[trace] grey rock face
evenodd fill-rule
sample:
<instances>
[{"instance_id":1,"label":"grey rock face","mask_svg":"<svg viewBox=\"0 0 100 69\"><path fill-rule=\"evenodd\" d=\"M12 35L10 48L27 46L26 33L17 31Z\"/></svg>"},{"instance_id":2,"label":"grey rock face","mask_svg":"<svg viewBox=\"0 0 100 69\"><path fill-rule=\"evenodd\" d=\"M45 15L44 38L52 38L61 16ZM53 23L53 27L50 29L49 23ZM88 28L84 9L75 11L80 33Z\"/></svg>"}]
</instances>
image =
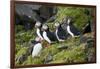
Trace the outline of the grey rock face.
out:
<instances>
[{"instance_id":1,"label":"grey rock face","mask_svg":"<svg viewBox=\"0 0 100 69\"><path fill-rule=\"evenodd\" d=\"M33 28L36 22L36 21L40 21L42 23L46 23L54 21L56 18L55 14L57 13L57 8L55 7L41 5L37 5L27 4L16 4L15 7L15 17L16 15L15 20L17 22L14 22L18 25L23 25L25 30L27 31L28 30Z\"/></svg>"}]
</instances>

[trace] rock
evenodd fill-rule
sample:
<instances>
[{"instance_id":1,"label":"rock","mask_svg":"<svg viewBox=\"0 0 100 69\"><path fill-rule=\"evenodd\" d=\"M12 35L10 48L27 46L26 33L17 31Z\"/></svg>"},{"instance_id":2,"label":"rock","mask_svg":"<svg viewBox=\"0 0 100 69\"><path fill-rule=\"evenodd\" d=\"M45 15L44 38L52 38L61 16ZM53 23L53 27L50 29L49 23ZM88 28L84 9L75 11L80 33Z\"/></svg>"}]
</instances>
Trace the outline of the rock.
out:
<instances>
[{"instance_id":1,"label":"rock","mask_svg":"<svg viewBox=\"0 0 100 69\"><path fill-rule=\"evenodd\" d=\"M57 12L57 8L48 6L39 5L35 5L23 4L18 4L14 5L17 6L15 8L16 14L20 15L18 16L23 16L23 15L27 16L31 19L33 20L42 22L42 23L46 21L51 17L55 15Z\"/></svg>"},{"instance_id":2,"label":"rock","mask_svg":"<svg viewBox=\"0 0 100 69\"><path fill-rule=\"evenodd\" d=\"M41 6L39 10L40 15L39 15L41 19L42 17L44 23L46 21L51 17L54 16L57 12L57 8L48 6Z\"/></svg>"},{"instance_id":3,"label":"rock","mask_svg":"<svg viewBox=\"0 0 100 69\"><path fill-rule=\"evenodd\" d=\"M83 35L80 35L80 43L86 43L87 37Z\"/></svg>"},{"instance_id":4,"label":"rock","mask_svg":"<svg viewBox=\"0 0 100 69\"><path fill-rule=\"evenodd\" d=\"M21 16L20 16L16 14L16 19L15 17L16 21L15 19L16 23L15 21L16 27L19 25L23 26L23 27L26 31L34 28L35 20L30 19L29 17L25 15Z\"/></svg>"},{"instance_id":5,"label":"rock","mask_svg":"<svg viewBox=\"0 0 100 69\"><path fill-rule=\"evenodd\" d=\"M15 14L16 18L15 16L15 24L18 25L22 25L22 21L19 15L17 14Z\"/></svg>"},{"instance_id":6,"label":"rock","mask_svg":"<svg viewBox=\"0 0 100 69\"><path fill-rule=\"evenodd\" d=\"M88 39L87 42L87 47L90 48L94 46L94 39L92 38L90 39Z\"/></svg>"},{"instance_id":7,"label":"rock","mask_svg":"<svg viewBox=\"0 0 100 69\"><path fill-rule=\"evenodd\" d=\"M23 4L16 4L15 7L16 13L21 16L25 15L32 18L33 20L33 17L37 14L34 13L33 15L33 10L39 10L40 6L41 5L35 5Z\"/></svg>"},{"instance_id":8,"label":"rock","mask_svg":"<svg viewBox=\"0 0 100 69\"><path fill-rule=\"evenodd\" d=\"M33 29L36 22L36 21L40 21L41 23L45 23L54 21L55 19L55 15L57 12L57 8L53 7L46 6L40 5L36 5L22 4L16 4L15 7L15 11L16 15L15 13L16 17L15 18L16 22L14 22L18 25L23 25L25 30L27 31L28 30Z\"/></svg>"},{"instance_id":9,"label":"rock","mask_svg":"<svg viewBox=\"0 0 100 69\"><path fill-rule=\"evenodd\" d=\"M84 33L86 34L81 34L80 37L80 43L87 43L87 41L93 39L94 37L92 33Z\"/></svg>"},{"instance_id":10,"label":"rock","mask_svg":"<svg viewBox=\"0 0 100 69\"><path fill-rule=\"evenodd\" d=\"M46 64L47 64L51 61L53 60L53 56L50 54L48 54L45 59L44 62Z\"/></svg>"},{"instance_id":11,"label":"rock","mask_svg":"<svg viewBox=\"0 0 100 69\"><path fill-rule=\"evenodd\" d=\"M24 15L22 17L22 25L23 25L25 30L27 31L28 30L33 29L35 22L35 20L30 19L28 16Z\"/></svg>"},{"instance_id":12,"label":"rock","mask_svg":"<svg viewBox=\"0 0 100 69\"><path fill-rule=\"evenodd\" d=\"M58 46L57 48L60 50L68 49L68 46Z\"/></svg>"},{"instance_id":13,"label":"rock","mask_svg":"<svg viewBox=\"0 0 100 69\"><path fill-rule=\"evenodd\" d=\"M16 62L19 64L21 64L27 59L27 55L23 54L24 55L20 55L20 56L16 58Z\"/></svg>"},{"instance_id":14,"label":"rock","mask_svg":"<svg viewBox=\"0 0 100 69\"><path fill-rule=\"evenodd\" d=\"M87 57L87 61L90 62L95 62L95 58L96 60L95 55L94 53L89 53Z\"/></svg>"}]
</instances>

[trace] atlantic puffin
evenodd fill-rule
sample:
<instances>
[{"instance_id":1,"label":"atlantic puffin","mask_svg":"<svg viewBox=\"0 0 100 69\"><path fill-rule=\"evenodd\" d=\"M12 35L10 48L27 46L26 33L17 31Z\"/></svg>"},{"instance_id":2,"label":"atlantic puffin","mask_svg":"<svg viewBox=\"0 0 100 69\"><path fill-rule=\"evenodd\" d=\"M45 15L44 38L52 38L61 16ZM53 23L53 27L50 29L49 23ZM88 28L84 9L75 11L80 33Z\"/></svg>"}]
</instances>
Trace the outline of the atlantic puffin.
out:
<instances>
[{"instance_id":1,"label":"atlantic puffin","mask_svg":"<svg viewBox=\"0 0 100 69\"><path fill-rule=\"evenodd\" d=\"M73 37L80 35L80 33L78 29L71 23L71 18L68 18L67 23L67 32Z\"/></svg>"},{"instance_id":2,"label":"atlantic puffin","mask_svg":"<svg viewBox=\"0 0 100 69\"><path fill-rule=\"evenodd\" d=\"M83 29L83 33L82 31L83 34L92 32L92 27L91 29L92 25L92 24L89 20L88 22Z\"/></svg>"},{"instance_id":3,"label":"atlantic puffin","mask_svg":"<svg viewBox=\"0 0 100 69\"><path fill-rule=\"evenodd\" d=\"M42 41L43 39L43 34L42 36L43 32L41 29L42 25L42 23L38 21L37 21L35 25L36 31L37 36L41 38Z\"/></svg>"},{"instance_id":4,"label":"atlantic puffin","mask_svg":"<svg viewBox=\"0 0 100 69\"><path fill-rule=\"evenodd\" d=\"M50 44L55 43L53 42L58 41L54 32L50 31L48 25L44 24L42 27L43 32L43 36L44 40L45 40Z\"/></svg>"},{"instance_id":5,"label":"atlantic puffin","mask_svg":"<svg viewBox=\"0 0 100 69\"><path fill-rule=\"evenodd\" d=\"M58 40L59 41L65 41L67 39L68 35L64 29L62 28L61 24L57 23L55 23L56 30L55 33Z\"/></svg>"},{"instance_id":6,"label":"atlantic puffin","mask_svg":"<svg viewBox=\"0 0 100 69\"><path fill-rule=\"evenodd\" d=\"M41 39L42 38L36 37L34 41L33 39L31 42L33 46L31 53L32 53L32 58L36 57L34 56L39 56L39 54L41 51L43 47L42 48Z\"/></svg>"}]
</instances>

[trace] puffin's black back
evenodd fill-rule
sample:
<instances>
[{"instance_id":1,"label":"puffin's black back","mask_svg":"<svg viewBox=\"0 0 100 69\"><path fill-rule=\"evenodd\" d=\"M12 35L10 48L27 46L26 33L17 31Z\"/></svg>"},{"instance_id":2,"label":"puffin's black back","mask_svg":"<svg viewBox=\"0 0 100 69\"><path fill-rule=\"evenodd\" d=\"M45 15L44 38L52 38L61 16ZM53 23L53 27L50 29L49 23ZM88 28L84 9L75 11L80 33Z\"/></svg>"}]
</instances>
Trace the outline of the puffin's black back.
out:
<instances>
[{"instance_id":1,"label":"puffin's black back","mask_svg":"<svg viewBox=\"0 0 100 69\"><path fill-rule=\"evenodd\" d=\"M91 32L91 27L90 23L88 23L83 30L83 34Z\"/></svg>"},{"instance_id":2,"label":"puffin's black back","mask_svg":"<svg viewBox=\"0 0 100 69\"><path fill-rule=\"evenodd\" d=\"M57 41L57 40L56 36L54 32L49 31L49 30L50 29L46 30L47 36L51 41Z\"/></svg>"},{"instance_id":3,"label":"puffin's black back","mask_svg":"<svg viewBox=\"0 0 100 69\"><path fill-rule=\"evenodd\" d=\"M61 24L58 28L58 30L57 34L60 39L66 39L68 34L66 32L61 26Z\"/></svg>"},{"instance_id":4,"label":"puffin's black back","mask_svg":"<svg viewBox=\"0 0 100 69\"><path fill-rule=\"evenodd\" d=\"M42 24L39 28L41 36L43 37L43 31L41 30L42 26Z\"/></svg>"},{"instance_id":5,"label":"puffin's black back","mask_svg":"<svg viewBox=\"0 0 100 69\"><path fill-rule=\"evenodd\" d=\"M80 35L80 32L79 31L74 25L70 24L69 27L70 25L70 29L73 34L74 32L74 35Z\"/></svg>"}]
</instances>

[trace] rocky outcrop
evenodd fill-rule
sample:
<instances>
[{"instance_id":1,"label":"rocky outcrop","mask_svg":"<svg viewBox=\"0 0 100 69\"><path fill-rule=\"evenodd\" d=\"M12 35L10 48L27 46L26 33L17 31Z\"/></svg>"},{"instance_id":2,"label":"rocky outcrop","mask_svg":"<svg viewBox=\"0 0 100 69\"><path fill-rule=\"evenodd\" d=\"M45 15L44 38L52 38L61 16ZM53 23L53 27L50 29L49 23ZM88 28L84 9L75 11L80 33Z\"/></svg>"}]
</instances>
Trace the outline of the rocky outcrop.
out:
<instances>
[{"instance_id":1,"label":"rocky outcrop","mask_svg":"<svg viewBox=\"0 0 100 69\"><path fill-rule=\"evenodd\" d=\"M16 4L15 7L16 5L15 9L15 13L16 17L15 21L17 22L15 22L18 26L18 24L23 25L24 25L26 31L27 30L32 29L36 21L41 21L39 22L45 23L46 21L49 22L54 21L55 17L56 12L57 14L57 9L54 7L40 5L36 5L22 4Z\"/></svg>"}]
</instances>

